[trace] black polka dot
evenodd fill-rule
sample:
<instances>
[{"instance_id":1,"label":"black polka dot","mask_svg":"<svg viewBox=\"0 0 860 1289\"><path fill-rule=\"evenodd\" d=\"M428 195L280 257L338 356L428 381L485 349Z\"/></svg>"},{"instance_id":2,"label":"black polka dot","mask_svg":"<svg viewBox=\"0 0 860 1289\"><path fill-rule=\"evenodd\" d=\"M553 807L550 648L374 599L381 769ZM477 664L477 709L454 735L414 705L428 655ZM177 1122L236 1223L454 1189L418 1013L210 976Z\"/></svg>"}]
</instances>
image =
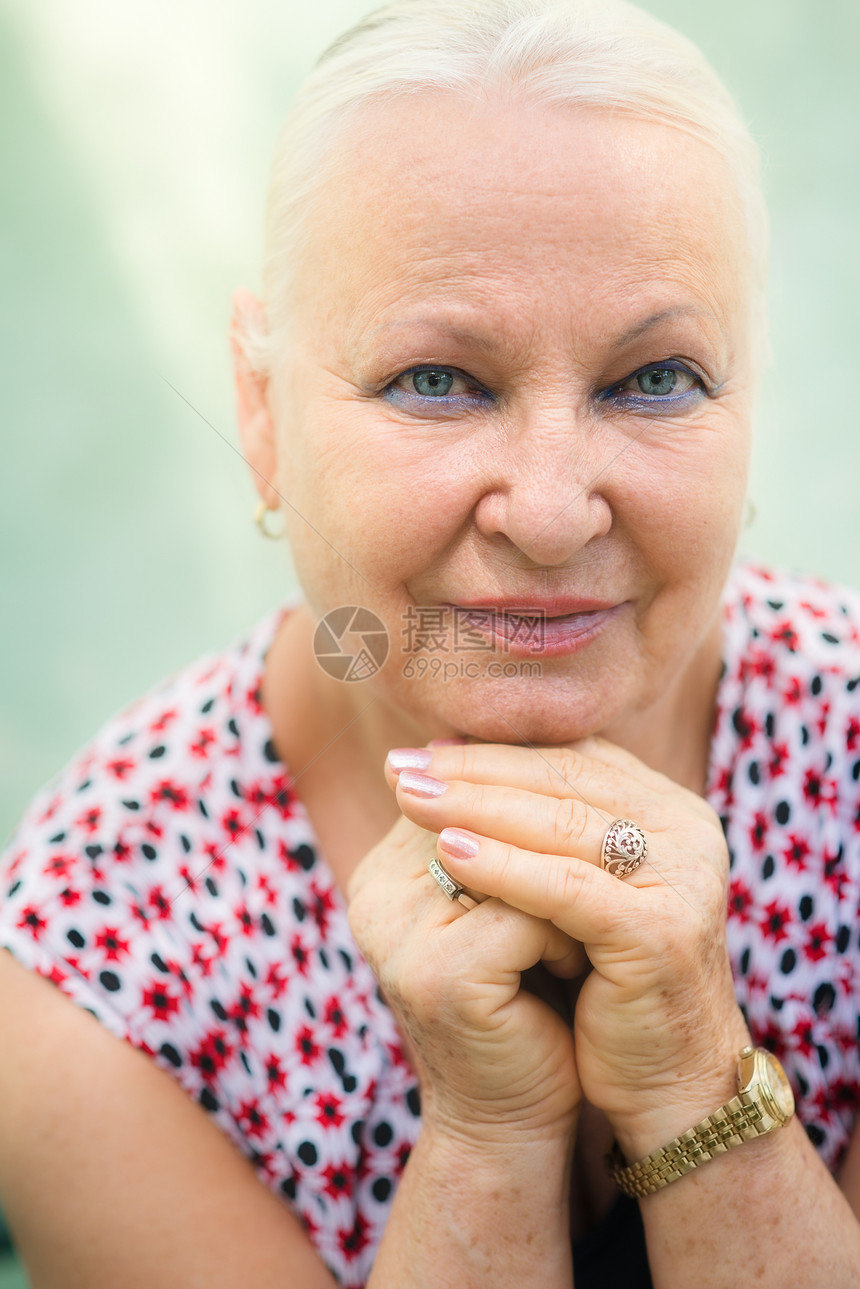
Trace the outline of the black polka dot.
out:
<instances>
[{"instance_id":1,"label":"black polka dot","mask_svg":"<svg viewBox=\"0 0 860 1289\"><path fill-rule=\"evenodd\" d=\"M219 1110L219 1101L209 1087L205 1087L200 1091L199 1099L200 1105L209 1112L214 1113Z\"/></svg>"},{"instance_id":2,"label":"black polka dot","mask_svg":"<svg viewBox=\"0 0 860 1289\"><path fill-rule=\"evenodd\" d=\"M762 877L766 880L772 877L775 870L775 863L773 855L767 855L764 860L762 866Z\"/></svg>"},{"instance_id":3,"label":"black polka dot","mask_svg":"<svg viewBox=\"0 0 860 1289\"><path fill-rule=\"evenodd\" d=\"M384 1203L388 1200L392 1190L392 1183L390 1179L386 1177L380 1177L374 1180L372 1187L372 1193L377 1202Z\"/></svg>"},{"instance_id":4,"label":"black polka dot","mask_svg":"<svg viewBox=\"0 0 860 1289\"><path fill-rule=\"evenodd\" d=\"M394 1136L392 1126L384 1120L377 1124L373 1132L373 1138L377 1146L384 1148L390 1145Z\"/></svg>"},{"instance_id":5,"label":"black polka dot","mask_svg":"<svg viewBox=\"0 0 860 1289\"><path fill-rule=\"evenodd\" d=\"M780 963L780 969L783 974L788 974L794 970L797 962L796 954L793 948L787 948L782 955Z\"/></svg>"},{"instance_id":6,"label":"black polka dot","mask_svg":"<svg viewBox=\"0 0 860 1289\"><path fill-rule=\"evenodd\" d=\"M846 925L839 926L836 936L836 947L838 952L843 953L848 949L850 942L851 931L850 927Z\"/></svg>"},{"instance_id":7,"label":"black polka dot","mask_svg":"<svg viewBox=\"0 0 860 1289\"><path fill-rule=\"evenodd\" d=\"M806 1124L805 1128L808 1138L816 1148L821 1147L824 1143L826 1139L826 1134L817 1124Z\"/></svg>"},{"instance_id":8,"label":"black polka dot","mask_svg":"<svg viewBox=\"0 0 860 1289\"><path fill-rule=\"evenodd\" d=\"M217 897L218 893L218 888L216 883L212 877L208 876L204 879L204 883L209 894L214 897Z\"/></svg>"},{"instance_id":9,"label":"black polka dot","mask_svg":"<svg viewBox=\"0 0 860 1289\"><path fill-rule=\"evenodd\" d=\"M157 857L157 850L149 843L143 843L141 847L142 852L145 858L150 861L154 861Z\"/></svg>"},{"instance_id":10,"label":"black polka dot","mask_svg":"<svg viewBox=\"0 0 860 1289\"><path fill-rule=\"evenodd\" d=\"M308 1166L312 1166L317 1162L318 1154L316 1146L311 1141L303 1141L298 1147L297 1153L300 1160Z\"/></svg>"},{"instance_id":11,"label":"black polka dot","mask_svg":"<svg viewBox=\"0 0 860 1289\"><path fill-rule=\"evenodd\" d=\"M268 914L264 912L261 916L260 921L261 928L266 936L273 937L276 933L276 929L271 919Z\"/></svg>"},{"instance_id":12,"label":"black polka dot","mask_svg":"<svg viewBox=\"0 0 860 1289\"><path fill-rule=\"evenodd\" d=\"M406 1099L408 1108L414 1117L419 1117L421 1112L420 1095L419 1087L415 1085L408 1090Z\"/></svg>"},{"instance_id":13,"label":"black polka dot","mask_svg":"<svg viewBox=\"0 0 860 1289\"><path fill-rule=\"evenodd\" d=\"M778 803L775 809L775 818L780 825L784 825L789 822L791 814L791 808L788 802L784 800Z\"/></svg>"},{"instance_id":14,"label":"black polka dot","mask_svg":"<svg viewBox=\"0 0 860 1289\"><path fill-rule=\"evenodd\" d=\"M150 955L150 960L157 970L163 973L168 973L169 969L160 954L155 952Z\"/></svg>"},{"instance_id":15,"label":"black polka dot","mask_svg":"<svg viewBox=\"0 0 860 1289\"><path fill-rule=\"evenodd\" d=\"M296 846L289 851L290 858L294 860L304 871L308 871L314 866L316 857L312 848L308 845L303 843Z\"/></svg>"},{"instance_id":16,"label":"black polka dot","mask_svg":"<svg viewBox=\"0 0 860 1289\"><path fill-rule=\"evenodd\" d=\"M758 762L752 761L748 764L747 773L751 783L758 785L760 781L760 770Z\"/></svg>"},{"instance_id":17,"label":"black polka dot","mask_svg":"<svg viewBox=\"0 0 860 1289\"><path fill-rule=\"evenodd\" d=\"M804 895L799 902L799 910L802 921L807 921L812 915L814 911L814 899L809 895Z\"/></svg>"},{"instance_id":18,"label":"black polka dot","mask_svg":"<svg viewBox=\"0 0 860 1289\"><path fill-rule=\"evenodd\" d=\"M140 803L136 800L128 798L130 799L123 799L121 804L127 809L133 811L138 811L140 808Z\"/></svg>"},{"instance_id":19,"label":"black polka dot","mask_svg":"<svg viewBox=\"0 0 860 1289\"><path fill-rule=\"evenodd\" d=\"M741 975L746 976L749 970L750 958L750 950L748 946L743 951L740 958L739 966Z\"/></svg>"},{"instance_id":20,"label":"black polka dot","mask_svg":"<svg viewBox=\"0 0 860 1289\"><path fill-rule=\"evenodd\" d=\"M821 692L823 684L822 677L819 675L814 675L810 682L810 691L814 696L818 696Z\"/></svg>"},{"instance_id":21,"label":"black polka dot","mask_svg":"<svg viewBox=\"0 0 860 1289\"><path fill-rule=\"evenodd\" d=\"M817 988L813 997L813 1005L816 1012L819 1016L830 1012L835 1004L836 998L836 994L834 986L828 982L824 982Z\"/></svg>"},{"instance_id":22,"label":"black polka dot","mask_svg":"<svg viewBox=\"0 0 860 1289\"><path fill-rule=\"evenodd\" d=\"M95 860L103 853L103 847L99 844L96 843L85 846L85 852L89 858Z\"/></svg>"},{"instance_id":23,"label":"black polka dot","mask_svg":"<svg viewBox=\"0 0 860 1289\"><path fill-rule=\"evenodd\" d=\"M122 985L119 978L113 971L105 970L100 973L99 978L101 985L109 992L115 992L119 990Z\"/></svg>"},{"instance_id":24,"label":"black polka dot","mask_svg":"<svg viewBox=\"0 0 860 1289\"><path fill-rule=\"evenodd\" d=\"M51 837L48 841L52 844L58 844L64 841L66 836L65 831L60 831Z\"/></svg>"},{"instance_id":25,"label":"black polka dot","mask_svg":"<svg viewBox=\"0 0 860 1289\"><path fill-rule=\"evenodd\" d=\"M266 1013L268 1022L270 1027L274 1032L279 1032L281 1025L281 1017L279 1012L273 1008L269 1008Z\"/></svg>"},{"instance_id":26,"label":"black polka dot","mask_svg":"<svg viewBox=\"0 0 860 1289\"><path fill-rule=\"evenodd\" d=\"M160 1055L166 1060L175 1068L181 1068L183 1062L182 1057L176 1047L169 1043L163 1043L160 1049Z\"/></svg>"},{"instance_id":27,"label":"black polka dot","mask_svg":"<svg viewBox=\"0 0 860 1289\"><path fill-rule=\"evenodd\" d=\"M280 1192L288 1199L293 1201L296 1197L297 1191L296 1180L294 1175L284 1179L280 1184Z\"/></svg>"},{"instance_id":28,"label":"black polka dot","mask_svg":"<svg viewBox=\"0 0 860 1289\"><path fill-rule=\"evenodd\" d=\"M830 1056L828 1049L822 1045L817 1045L817 1052L820 1065L822 1069L826 1069L829 1066Z\"/></svg>"},{"instance_id":29,"label":"black polka dot","mask_svg":"<svg viewBox=\"0 0 860 1289\"><path fill-rule=\"evenodd\" d=\"M267 739L263 746L263 753L265 758L271 763L275 763L279 761L279 758L272 739Z\"/></svg>"},{"instance_id":30,"label":"black polka dot","mask_svg":"<svg viewBox=\"0 0 860 1289\"><path fill-rule=\"evenodd\" d=\"M150 759L159 759L165 755L167 748L163 745L157 745L151 749L148 755Z\"/></svg>"},{"instance_id":31,"label":"black polka dot","mask_svg":"<svg viewBox=\"0 0 860 1289\"><path fill-rule=\"evenodd\" d=\"M78 929L74 928L67 933L67 938L74 947L79 949L83 948L86 942L84 937Z\"/></svg>"},{"instance_id":32,"label":"black polka dot","mask_svg":"<svg viewBox=\"0 0 860 1289\"><path fill-rule=\"evenodd\" d=\"M231 717L226 724L229 731L235 738L240 738L239 729L235 719Z\"/></svg>"},{"instance_id":33,"label":"black polka dot","mask_svg":"<svg viewBox=\"0 0 860 1289\"><path fill-rule=\"evenodd\" d=\"M110 895L105 890L96 890L92 893L92 897L95 902L103 906L109 906L112 902Z\"/></svg>"}]
</instances>

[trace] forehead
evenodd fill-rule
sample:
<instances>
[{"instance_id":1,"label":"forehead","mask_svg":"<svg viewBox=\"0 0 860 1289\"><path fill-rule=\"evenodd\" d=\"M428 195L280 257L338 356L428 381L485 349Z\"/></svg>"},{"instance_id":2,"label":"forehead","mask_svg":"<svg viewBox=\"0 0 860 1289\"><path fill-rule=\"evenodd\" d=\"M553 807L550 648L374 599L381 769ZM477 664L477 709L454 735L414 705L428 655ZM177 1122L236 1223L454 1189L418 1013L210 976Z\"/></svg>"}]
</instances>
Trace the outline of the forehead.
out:
<instances>
[{"instance_id":1,"label":"forehead","mask_svg":"<svg viewBox=\"0 0 860 1289\"><path fill-rule=\"evenodd\" d=\"M519 98L473 101L453 94L428 93L367 105L346 126L329 161L313 211L312 231L299 283L300 301L328 325L337 317L364 338L407 317L413 308L491 315L542 329L577 317L580 332L622 326L637 313L682 310L709 316L727 333L741 329L748 302L747 252L742 208L727 164L714 148L684 131L619 111L538 105Z\"/></svg>"}]
</instances>

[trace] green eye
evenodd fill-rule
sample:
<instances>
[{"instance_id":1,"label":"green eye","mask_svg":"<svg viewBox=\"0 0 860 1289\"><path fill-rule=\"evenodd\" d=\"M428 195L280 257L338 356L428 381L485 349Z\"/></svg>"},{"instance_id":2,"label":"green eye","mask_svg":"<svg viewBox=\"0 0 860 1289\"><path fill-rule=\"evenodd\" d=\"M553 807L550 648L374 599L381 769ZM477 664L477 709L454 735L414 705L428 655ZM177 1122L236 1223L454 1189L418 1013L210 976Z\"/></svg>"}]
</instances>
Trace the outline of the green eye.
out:
<instances>
[{"instance_id":1,"label":"green eye","mask_svg":"<svg viewBox=\"0 0 860 1289\"><path fill-rule=\"evenodd\" d=\"M444 397L449 394L453 386L454 378L451 373L441 370L435 370L431 369L414 373L411 378L414 390L423 397Z\"/></svg>"},{"instance_id":2,"label":"green eye","mask_svg":"<svg viewBox=\"0 0 860 1289\"><path fill-rule=\"evenodd\" d=\"M653 368L639 374L636 379L640 390L647 395L664 395L669 394L674 390L677 383L678 373L672 369Z\"/></svg>"}]
</instances>

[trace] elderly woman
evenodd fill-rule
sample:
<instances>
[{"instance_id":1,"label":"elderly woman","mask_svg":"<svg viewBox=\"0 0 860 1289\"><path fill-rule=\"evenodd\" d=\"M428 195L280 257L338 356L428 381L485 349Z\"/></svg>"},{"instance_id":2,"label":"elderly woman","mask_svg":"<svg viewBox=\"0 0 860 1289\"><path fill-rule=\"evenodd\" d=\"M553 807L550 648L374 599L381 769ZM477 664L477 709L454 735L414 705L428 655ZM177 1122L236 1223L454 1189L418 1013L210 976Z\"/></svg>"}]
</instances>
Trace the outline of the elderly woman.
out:
<instances>
[{"instance_id":1,"label":"elderly woman","mask_svg":"<svg viewBox=\"0 0 860 1289\"><path fill-rule=\"evenodd\" d=\"M174 675L111 721L31 804L3 856L0 916L0 1199L38 1289L152 1286L540 1286L844 1286L860 1282L860 1146L850 1144L859 1089L857 956L860 603L850 594L731 563L744 505L752 397L761 352L766 235L753 148L726 93L688 42L628 5L552 0L400 0L337 41L302 89L279 145L272 184L263 303L239 292L233 326L239 430L265 509L282 509L306 601L283 605L231 646Z\"/></svg>"}]
</instances>

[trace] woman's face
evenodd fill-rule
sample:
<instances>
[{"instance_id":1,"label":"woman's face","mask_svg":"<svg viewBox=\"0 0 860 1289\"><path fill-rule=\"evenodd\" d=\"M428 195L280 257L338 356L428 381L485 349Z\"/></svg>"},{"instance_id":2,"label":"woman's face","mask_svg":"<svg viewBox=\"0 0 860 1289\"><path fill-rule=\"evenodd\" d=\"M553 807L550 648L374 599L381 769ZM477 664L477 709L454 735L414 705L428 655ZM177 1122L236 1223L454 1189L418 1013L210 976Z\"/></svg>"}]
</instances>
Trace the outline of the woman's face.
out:
<instances>
[{"instance_id":1,"label":"woman's face","mask_svg":"<svg viewBox=\"0 0 860 1289\"><path fill-rule=\"evenodd\" d=\"M622 742L626 722L648 720L702 668L712 685L717 603L732 558L745 491L749 438L748 277L742 215L725 164L711 148L681 131L603 110L550 109L513 101L472 104L452 95L427 94L365 109L346 132L320 192L309 250L298 278L294 328L277 387L278 487L310 524L290 513L289 533L299 575L316 616L344 604L363 605L383 619L392 641L388 662L369 684L423 723L429 735L458 730L492 741L562 742L598 730Z\"/></svg>"}]
</instances>

